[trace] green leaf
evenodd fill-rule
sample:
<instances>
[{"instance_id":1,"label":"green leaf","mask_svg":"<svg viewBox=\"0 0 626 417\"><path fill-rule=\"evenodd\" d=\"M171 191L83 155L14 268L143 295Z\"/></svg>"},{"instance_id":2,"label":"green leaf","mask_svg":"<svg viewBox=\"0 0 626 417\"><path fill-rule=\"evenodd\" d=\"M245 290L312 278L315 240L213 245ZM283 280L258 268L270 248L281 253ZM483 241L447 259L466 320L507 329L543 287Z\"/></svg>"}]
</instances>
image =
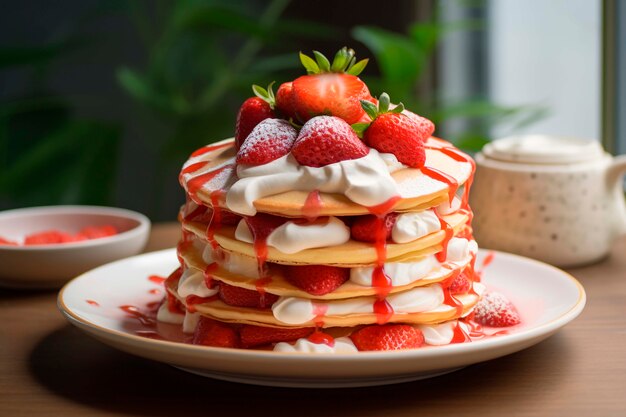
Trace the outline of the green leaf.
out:
<instances>
[{"instance_id":1,"label":"green leaf","mask_svg":"<svg viewBox=\"0 0 626 417\"><path fill-rule=\"evenodd\" d=\"M188 104L184 98L179 95L173 96L164 95L154 89L148 80L129 68L123 67L117 71L118 81L127 92L131 94L134 98L148 106L160 110L180 114L185 113L188 109Z\"/></svg>"},{"instance_id":2,"label":"green leaf","mask_svg":"<svg viewBox=\"0 0 626 417\"><path fill-rule=\"evenodd\" d=\"M330 63L326 57L321 53L318 51L313 51L313 53L316 59L316 61L322 73L323 72L330 72Z\"/></svg>"},{"instance_id":3,"label":"green leaf","mask_svg":"<svg viewBox=\"0 0 626 417\"><path fill-rule=\"evenodd\" d=\"M369 101L365 100L360 100L361 105L363 109L373 121L376 118L378 114L378 110L377 106L373 103Z\"/></svg>"},{"instance_id":4,"label":"green leaf","mask_svg":"<svg viewBox=\"0 0 626 417\"><path fill-rule=\"evenodd\" d=\"M305 68L306 69L308 74L316 74L320 72L320 68L316 62L313 59L306 55L301 52L299 54L300 60L302 64Z\"/></svg>"},{"instance_id":5,"label":"green leaf","mask_svg":"<svg viewBox=\"0 0 626 417\"><path fill-rule=\"evenodd\" d=\"M351 126L356 133L359 138L363 138L363 135L365 131L370 125L370 123L356 123L351 125Z\"/></svg>"},{"instance_id":6,"label":"green leaf","mask_svg":"<svg viewBox=\"0 0 626 417\"><path fill-rule=\"evenodd\" d=\"M367 58L358 62L353 65L348 69L347 73L352 75L357 76L364 70L370 60Z\"/></svg>"},{"instance_id":7,"label":"green leaf","mask_svg":"<svg viewBox=\"0 0 626 417\"><path fill-rule=\"evenodd\" d=\"M390 98L388 94L384 91L379 97L378 109L380 113L387 113L389 109L390 102Z\"/></svg>"}]
</instances>

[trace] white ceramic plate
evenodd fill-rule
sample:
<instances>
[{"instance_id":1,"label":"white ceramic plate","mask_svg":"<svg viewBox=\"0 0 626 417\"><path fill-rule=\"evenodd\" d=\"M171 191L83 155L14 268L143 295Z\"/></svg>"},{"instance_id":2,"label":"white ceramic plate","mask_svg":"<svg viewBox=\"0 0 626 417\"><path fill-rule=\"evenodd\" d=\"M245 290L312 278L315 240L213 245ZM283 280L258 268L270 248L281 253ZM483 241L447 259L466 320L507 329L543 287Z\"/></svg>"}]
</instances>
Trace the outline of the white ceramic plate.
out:
<instances>
[{"instance_id":1,"label":"white ceramic plate","mask_svg":"<svg viewBox=\"0 0 626 417\"><path fill-rule=\"evenodd\" d=\"M574 278L562 271L546 264L511 254L496 252L492 262L484 271L483 281L488 287L502 292L510 298L517 307L524 322L508 334L487 338L469 343L391 352L362 352L354 354L334 355L289 353L204 347L182 343L151 339L137 334L143 327L136 318L129 317L119 306L131 305L142 308L161 299L163 295L162 286L147 278L154 273L166 277L177 265L175 251L171 249L130 258L99 267L76 278L61 290L58 300L59 308L71 323L102 342L129 353L170 364L198 374L219 379L262 385L301 387L337 387L383 385L431 377L469 365L503 356L526 348L544 340L580 314L585 304L585 294L583 288ZM481 264L487 251L480 251L477 265ZM159 332L168 331L160 327Z\"/></svg>"}]
</instances>

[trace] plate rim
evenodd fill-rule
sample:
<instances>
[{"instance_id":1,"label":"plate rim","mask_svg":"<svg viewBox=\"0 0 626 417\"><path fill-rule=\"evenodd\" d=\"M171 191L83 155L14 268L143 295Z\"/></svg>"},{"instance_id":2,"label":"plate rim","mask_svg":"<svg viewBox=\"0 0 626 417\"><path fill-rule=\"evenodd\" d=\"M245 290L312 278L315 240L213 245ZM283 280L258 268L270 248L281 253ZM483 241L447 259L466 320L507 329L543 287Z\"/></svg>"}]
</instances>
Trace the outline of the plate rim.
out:
<instances>
[{"instance_id":1,"label":"plate rim","mask_svg":"<svg viewBox=\"0 0 626 417\"><path fill-rule=\"evenodd\" d=\"M393 351L380 351L337 354L316 354L300 352L281 352L200 346L164 340L155 340L101 326L81 317L64 303L64 293L74 282L99 271L120 264L130 262L142 257L159 257L171 255L175 261L175 247L137 255L112 262L86 272L67 282L59 292L57 299L57 307L68 321L83 331L94 334L103 333L109 336L152 347L156 349L171 348L183 353L187 351L191 354L197 355L204 352L208 355L226 355L229 359L238 358L242 360L276 360L292 362L359 362L364 360L368 362L415 359L422 360L447 354L474 353L478 351L496 349L538 338L545 339L578 316L583 310L586 303L586 293L579 281L570 274L558 268L540 261L509 253L487 249L480 249L481 252L487 253L494 252L496 259L510 257L523 262L530 262L551 269L568 279L578 289L578 299L567 311L547 322L520 332L468 343Z\"/></svg>"}]
</instances>

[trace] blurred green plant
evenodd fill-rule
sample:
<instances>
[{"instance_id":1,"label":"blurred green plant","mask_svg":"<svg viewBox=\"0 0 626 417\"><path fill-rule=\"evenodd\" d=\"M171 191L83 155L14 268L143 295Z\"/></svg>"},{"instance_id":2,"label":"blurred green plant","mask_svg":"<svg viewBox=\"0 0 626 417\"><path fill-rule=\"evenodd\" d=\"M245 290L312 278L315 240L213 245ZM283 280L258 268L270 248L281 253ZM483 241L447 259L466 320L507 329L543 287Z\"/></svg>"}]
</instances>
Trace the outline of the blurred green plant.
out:
<instances>
[{"instance_id":1,"label":"blurred green plant","mask_svg":"<svg viewBox=\"0 0 626 417\"><path fill-rule=\"evenodd\" d=\"M46 80L51 66L59 56L80 46L83 42L63 41L39 47L0 47L0 69L7 70L26 67L31 69L32 78L29 90L21 97L0 103L0 204L15 206L82 203L87 204L109 204L113 195L117 149L121 132L117 126L93 120L77 117L71 104L65 98L46 90Z\"/></svg>"},{"instance_id":2,"label":"blurred green plant","mask_svg":"<svg viewBox=\"0 0 626 417\"><path fill-rule=\"evenodd\" d=\"M459 120L465 121L464 128L460 134L446 138L464 150L472 152L480 150L490 139L492 129L497 126L506 126L512 133L547 116L547 109L540 106L502 106L492 102L484 97L477 97L453 103L431 102L423 100L416 87L431 64L436 47L445 35L455 31L482 30L483 22L477 21L459 21L443 24L434 13L430 20L411 24L406 34L397 33L371 26L358 26L352 29L353 37L364 44L374 55L380 71L380 77L365 76L371 91L387 92L395 102L401 102L408 108L431 119L437 125Z\"/></svg>"}]
</instances>

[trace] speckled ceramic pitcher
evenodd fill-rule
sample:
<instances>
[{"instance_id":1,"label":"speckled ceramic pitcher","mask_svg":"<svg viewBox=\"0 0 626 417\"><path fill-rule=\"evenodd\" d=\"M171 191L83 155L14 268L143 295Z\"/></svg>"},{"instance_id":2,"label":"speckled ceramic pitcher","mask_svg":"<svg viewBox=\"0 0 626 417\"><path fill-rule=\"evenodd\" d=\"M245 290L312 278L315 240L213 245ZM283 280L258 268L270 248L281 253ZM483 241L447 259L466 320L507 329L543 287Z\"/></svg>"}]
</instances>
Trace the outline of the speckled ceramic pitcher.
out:
<instances>
[{"instance_id":1,"label":"speckled ceramic pitcher","mask_svg":"<svg viewBox=\"0 0 626 417\"><path fill-rule=\"evenodd\" d=\"M597 141L540 135L529 135L499 139L487 145L476 156L477 169L470 202L475 215L473 225L476 239L481 247L496 249L528 256L559 266L578 266L596 261L607 255L615 238L626 231L626 215L621 178L626 170L626 155L613 157L605 152Z\"/></svg>"}]
</instances>

